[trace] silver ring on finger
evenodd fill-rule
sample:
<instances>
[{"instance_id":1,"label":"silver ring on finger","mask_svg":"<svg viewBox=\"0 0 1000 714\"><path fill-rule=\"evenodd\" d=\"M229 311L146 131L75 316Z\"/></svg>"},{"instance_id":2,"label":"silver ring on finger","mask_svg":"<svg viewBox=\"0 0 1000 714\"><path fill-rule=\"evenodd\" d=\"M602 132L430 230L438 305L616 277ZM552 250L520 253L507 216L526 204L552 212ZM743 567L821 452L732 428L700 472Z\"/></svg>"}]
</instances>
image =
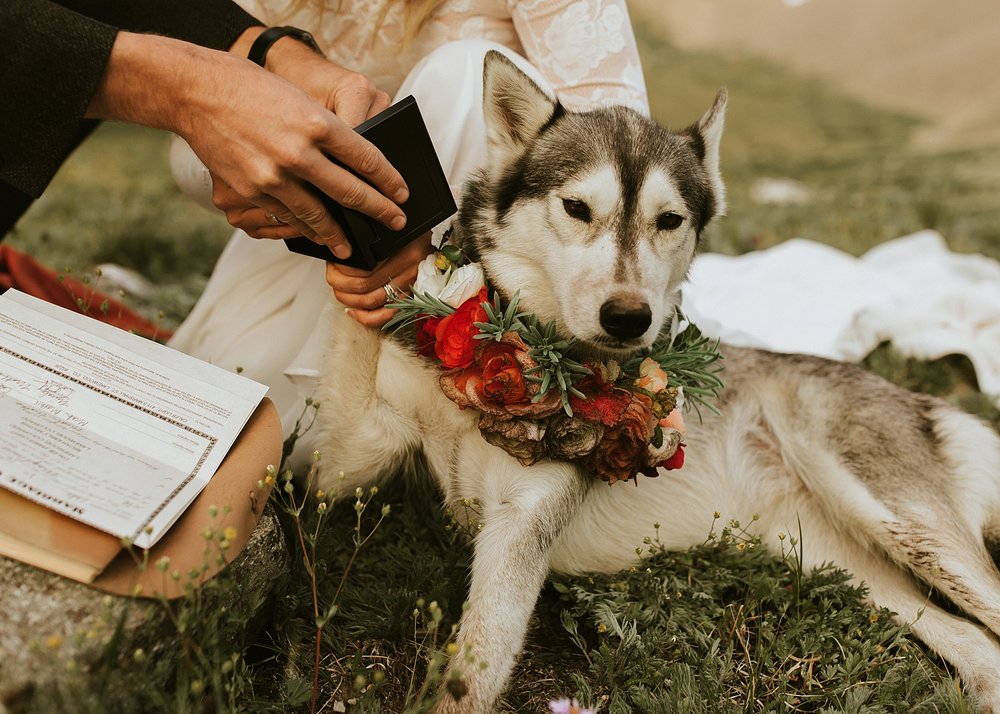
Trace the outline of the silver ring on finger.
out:
<instances>
[{"instance_id":1,"label":"silver ring on finger","mask_svg":"<svg viewBox=\"0 0 1000 714\"><path fill-rule=\"evenodd\" d=\"M265 215L268 221L274 225L284 225L285 223L273 213L265 210Z\"/></svg>"},{"instance_id":2,"label":"silver ring on finger","mask_svg":"<svg viewBox=\"0 0 1000 714\"><path fill-rule=\"evenodd\" d=\"M402 294L391 280L381 287L386 294L386 303L397 302L402 296Z\"/></svg>"}]
</instances>

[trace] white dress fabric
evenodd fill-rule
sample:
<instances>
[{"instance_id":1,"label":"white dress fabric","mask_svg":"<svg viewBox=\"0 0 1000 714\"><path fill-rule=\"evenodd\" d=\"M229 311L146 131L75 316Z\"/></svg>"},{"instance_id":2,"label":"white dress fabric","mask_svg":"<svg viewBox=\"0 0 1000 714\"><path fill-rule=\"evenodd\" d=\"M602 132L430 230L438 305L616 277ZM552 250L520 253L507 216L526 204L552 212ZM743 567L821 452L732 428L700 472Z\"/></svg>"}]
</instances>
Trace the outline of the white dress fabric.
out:
<instances>
[{"instance_id":1,"label":"white dress fabric","mask_svg":"<svg viewBox=\"0 0 1000 714\"><path fill-rule=\"evenodd\" d=\"M407 14L404 0L236 0L243 8L269 25L294 25L311 31L325 54L335 62L369 77L379 88L393 96L416 63L434 49L456 40L485 40L497 43L526 58L539 70L567 108L585 109L604 104L624 104L648 115L646 89L625 0L445 0L423 25L412 41L406 42Z\"/></svg>"},{"instance_id":2,"label":"white dress fabric","mask_svg":"<svg viewBox=\"0 0 1000 714\"><path fill-rule=\"evenodd\" d=\"M698 256L683 289L685 311L705 333L731 344L762 348L782 352L798 352L847 361L859 361L882 342L891 342L903 354L930 360L950 354L965 354L974 366L980 387L1000 408L1000 263L984 256L952 253L937 232L924 231L875 246L859 259L828 246L797 238L768 249L734 257L711 254Z\"/></svg>"},{"instance_id":3,"label":"white dress fabric","mask_svg":"<svg viewBox=\"0 0 1000 714\"><path fill-rule=\"evenodd\" d=\"M402 2L392 2L377 34L372 29L384 3L365 0L298 3L290 0L240 0L246 9L268 24L290 24L310 30L331 60L369 76L380 88L399 98L414 94L451 187L457 192L466 176L485 159L485 132L482 116L482 60L488 48L503 50L543 87L569 107L579 109L606 104L625 104L649 115L644 82L624 0L446 0L410 43L404 43L405 13ZM316 382L331 332L321 315L331 296L322 261L290 253L281 241L256 240L237 230L224 250L198 303L171 339L170 346L268 385L287 436L305 409L305 402ZM207 199L205 172L182 141L170 157L175 176L184 190L204 204ZM296 462L313 448L308 437L296 444Z\"/></svg>"}]
</instances>

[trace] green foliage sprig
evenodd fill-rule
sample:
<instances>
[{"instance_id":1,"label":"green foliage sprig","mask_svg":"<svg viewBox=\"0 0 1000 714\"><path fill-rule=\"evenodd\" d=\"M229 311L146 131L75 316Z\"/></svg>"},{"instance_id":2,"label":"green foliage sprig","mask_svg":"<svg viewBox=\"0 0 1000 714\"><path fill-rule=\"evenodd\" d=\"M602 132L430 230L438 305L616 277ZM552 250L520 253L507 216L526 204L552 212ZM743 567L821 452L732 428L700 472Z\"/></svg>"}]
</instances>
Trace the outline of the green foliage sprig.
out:
<instances>
[{"instance_id":1,"label":"green foliage sprig","mask_svg":"<svg viewBox=\"0 0 1000 714\"><path fill-rule=\"evenodd\" d=\"M425 293L414 292L412 296L402 298L386 304L386 308L399 311L384 325L383 329L393 331L408 326L428 317L444 317L454 313L454 308L436 297Z\"/></svg>"},{"instance_id":2,"label":"green foliage sprig","mask_svg":"<svg viewBox=\"0 0 1000 714\"><path fill-rule=\"evenodd\" d=\"M573 385L585 375L591 374L592 370L579 362L566 356L575 343L575 339L557 339L555 321L550 321L543 328L532 314L521 336L530 347L529 354L539 365L525 372L525 378L540 384L539 392L532 400L536 402L544 398L554 384L558 388L563 408L567 416L574 416L569 401L570 394L584 399L584 394Z\"/></svg>"},{"instance_id":3,"label":"green foliage sprig","mask_svg":"<svg viewBox=\"0 0 1000 714\"><path fill-rule=\"evenodd\" d=\"M667 373L670 385L682 388L688 404L692 405L700 416L700 407L704 407L717 414L718 410L712 401L717 400L724 385L719 375L724 367L719 363L722 357L718 350L719 341L706 337L695 324L689 321L678 308L669 330L665 330L652 346L649 352L626 361L622 366L623 374L631 379L638 377L640 364L646 356L652 359Z\"/></svg>"},{"instance_id":4,"label":"green foliage sprig","mask_svg":"<svg viewBox=\"0 0 1000 714\"><path fill-rule=\"evenodd\" d=\"M515 294L507 308L503 310L499 294L494 290L492 301L481 303L487 317L487 322L475 322L474 324L481 332L473 337L478 340L485 339L493 339L498 342L502 339L504 333L509 332L521 333L526 327L522 319L526 317L530 318L534 317L528 313L518 311L519 301L519 294Z\"/></svg>"}]
</instances>

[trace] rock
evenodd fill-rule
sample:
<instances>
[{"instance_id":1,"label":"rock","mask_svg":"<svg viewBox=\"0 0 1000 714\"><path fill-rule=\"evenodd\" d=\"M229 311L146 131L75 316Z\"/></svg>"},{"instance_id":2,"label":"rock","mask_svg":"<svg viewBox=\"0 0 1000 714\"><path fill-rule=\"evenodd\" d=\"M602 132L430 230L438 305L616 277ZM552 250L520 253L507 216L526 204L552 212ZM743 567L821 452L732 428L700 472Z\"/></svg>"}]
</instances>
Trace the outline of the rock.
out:
<instances>
[{"instance_id":1,"label":"rock","mask_svg":"<svg viewBox=\"0 0 1000 714\"><path fill-rule=\"evenodd\" d=\"M106 293L122 290L129 295L144 299L150 298L157 287L146 277L134 270L112 263L102 263L96 269L100 276L99 288Z\"/></svg>"},{"instance_id":2,"label":"rock","mask_svg":"<svg viewBox=\"0 0 1000 714\"><path fill-rule=\"evenodd\" d=\"M799 181L787 178L761 177L754 181L750 188L751 198L757 205L804 205L810 203L813 198L813 193L807 185Z\"/></svg>"},{"instance_id":3,"label":"rock","mask_svg":"<svg viewBox=\"0 0 1000 714\"><path fill-rule=\"evenodd\" d=\"M142 712L171 707L173 686L183 686L195 691L204 684L202 671L233 672L240 645L264 619L270 597L289 570L289 555L277 517L269 504L243 550L228 567L194 594L168 601L115 596L0 556L0 714L70 712L75 711Z\"/></svg>"}]
</instances>

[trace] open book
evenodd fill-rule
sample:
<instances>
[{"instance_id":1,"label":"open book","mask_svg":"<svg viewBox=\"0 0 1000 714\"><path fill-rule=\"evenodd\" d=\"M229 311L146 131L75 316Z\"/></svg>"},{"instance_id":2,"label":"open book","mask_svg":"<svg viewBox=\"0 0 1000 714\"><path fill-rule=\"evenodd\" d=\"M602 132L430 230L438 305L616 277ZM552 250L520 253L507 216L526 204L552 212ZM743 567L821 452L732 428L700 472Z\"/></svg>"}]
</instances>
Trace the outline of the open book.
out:
<instances>
[{"instance_id":1,"label":"open book","mask_svg":"<svg viewBox=\"0 0 1000 714\"><path fill-rule=\"evenodd\" d=\"M267 387L156 343L12 290L0 295L0 553L90 583L120 553L123 538L141 548L151 548L160 540L211 480L263 398ZM268 429L268 444L281 444L270 413L257 417L251 427ZM231 479L263 478L263 465L259 473L229 475Z\"/></svg>"}]
</instances>

